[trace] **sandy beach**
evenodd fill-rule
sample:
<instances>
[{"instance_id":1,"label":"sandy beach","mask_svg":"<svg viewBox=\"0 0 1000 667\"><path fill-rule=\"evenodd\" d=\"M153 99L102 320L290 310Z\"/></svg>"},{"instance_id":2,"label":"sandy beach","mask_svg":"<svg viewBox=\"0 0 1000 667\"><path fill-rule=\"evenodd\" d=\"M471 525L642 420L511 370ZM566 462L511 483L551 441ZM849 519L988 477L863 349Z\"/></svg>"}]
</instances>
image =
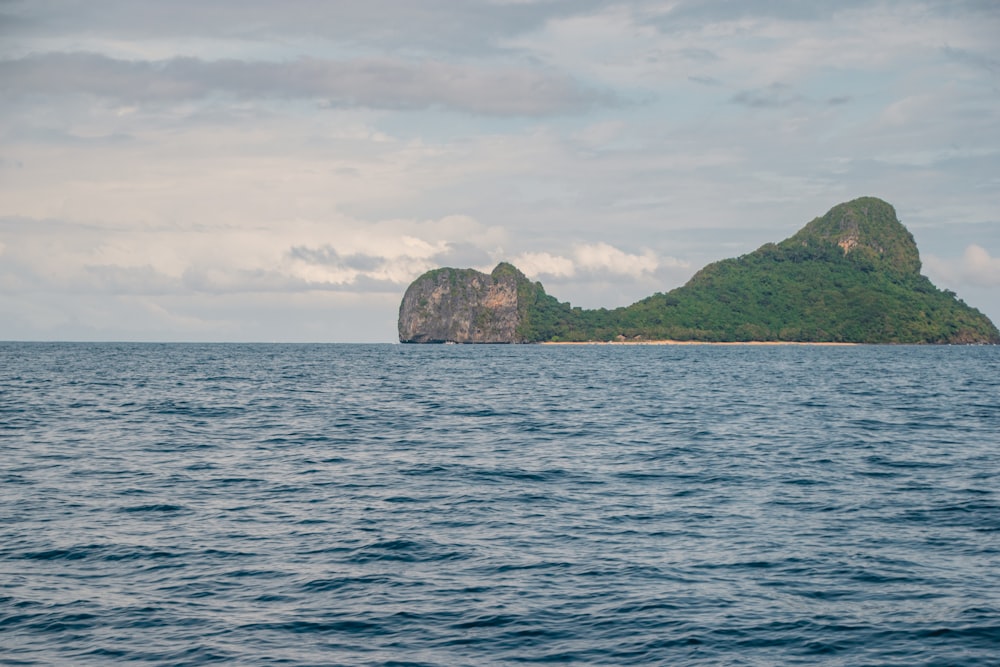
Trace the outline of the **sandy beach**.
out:
<instances>
[{"instance_id":1,"label":"sandy beach","mask_svg":"<svg viewBox=\"0 0 1000 667\"><path fill-rule=\"evenodd\" d=\"M780 341L744 341L722 342L675 340L626 340L624 341L547 341L538 344L545 345L713 345L736 346L775 346L782 345L787 346L791 345L820 346L855 346L859 343L841 342L802 342Z\"/></svg>"}]
</instances>

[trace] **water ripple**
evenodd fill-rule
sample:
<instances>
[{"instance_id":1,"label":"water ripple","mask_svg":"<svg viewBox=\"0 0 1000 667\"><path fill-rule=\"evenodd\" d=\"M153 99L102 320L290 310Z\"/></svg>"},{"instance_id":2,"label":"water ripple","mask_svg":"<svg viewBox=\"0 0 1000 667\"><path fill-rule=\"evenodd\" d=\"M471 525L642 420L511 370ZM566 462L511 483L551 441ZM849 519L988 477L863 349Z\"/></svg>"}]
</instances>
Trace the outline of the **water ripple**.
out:
<instances>
[{"instance_id":1,"label":"water ripple","mask_svg":"<svg viewBox=\"0 0 1000 667\"><path fill-rule=\"evenodd\" d=\"M984 347L651 347L2 344L0 352L0 624L5 664L211 664L517 665L526 663L718 665L995 664L1000 651L1000 459L1000 349Z\"/></svg>"}]
</instances>

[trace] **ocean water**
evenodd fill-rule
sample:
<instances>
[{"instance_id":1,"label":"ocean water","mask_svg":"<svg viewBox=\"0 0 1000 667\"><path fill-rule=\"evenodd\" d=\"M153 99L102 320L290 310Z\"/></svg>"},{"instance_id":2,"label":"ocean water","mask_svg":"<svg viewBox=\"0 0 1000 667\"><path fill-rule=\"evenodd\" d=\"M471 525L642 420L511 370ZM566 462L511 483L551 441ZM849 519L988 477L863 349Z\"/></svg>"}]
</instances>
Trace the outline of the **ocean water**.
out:
<instances>
[{"instance_id":1,"label":"ocean water","mask_svg":"<svg viewBox=\"0 0 1000 667\"><path fill-rule=\"evenodd\" d=\"M720 665L998 665L1000 657L1000 347L203 345L2 343L0 347L0 665L206 664L277 665Z\"/></svg>"}]
</instances>

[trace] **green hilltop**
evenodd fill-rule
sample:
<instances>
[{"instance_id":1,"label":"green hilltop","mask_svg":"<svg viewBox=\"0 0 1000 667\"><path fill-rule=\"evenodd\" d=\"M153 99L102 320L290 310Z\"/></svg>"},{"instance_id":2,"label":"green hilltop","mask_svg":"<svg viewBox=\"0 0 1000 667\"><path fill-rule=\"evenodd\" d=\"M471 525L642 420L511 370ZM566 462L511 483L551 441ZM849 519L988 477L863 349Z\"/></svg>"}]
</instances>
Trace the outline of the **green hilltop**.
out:
<instances>
[{"instance_id":1,"label":"green hilltop","mask_svg":"<svg viewBox=\"0 0 1000 667\"><path fill-rule=\"evenodd\" d=\"M562 303L546 293L540 282L531 283L510 264L502 264L497 270L518 275L518 298L523 316L517 328L518 340L510 342L644 340L670 339L713 342L766 341L886 343L1000 343L1000 332L985 315L961 301L953 292L938 289L920 272L921 264L914 238L898 220L893 206L875 197L865 197L838 205L781 243L769 243L741 257L719 261L704 267L683 286L622 308L585 310Z\"/></svg>"}]
</instances>

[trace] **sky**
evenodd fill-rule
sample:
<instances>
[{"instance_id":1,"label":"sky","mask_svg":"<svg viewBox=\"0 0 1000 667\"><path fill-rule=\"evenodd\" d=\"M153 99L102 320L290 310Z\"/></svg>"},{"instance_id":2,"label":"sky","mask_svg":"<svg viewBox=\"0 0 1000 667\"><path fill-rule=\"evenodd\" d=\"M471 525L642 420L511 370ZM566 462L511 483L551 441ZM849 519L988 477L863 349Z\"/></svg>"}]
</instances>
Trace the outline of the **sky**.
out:
<instances>
[{"instance_id":1,"label":"sky","mask_svg":"<svg viewBox=\"0 0 1000 667\"><path fill-rule=\"evenodd\" d=\"M995 0L909 0L898 2L763 0L368 0L361 2L329 0L0 0L0 340L395 342L398 305L409 282L440 265L488 270L509 260L559 299L584 307L616 307L682 285L703 265L782 240L835 205L865 195L889 201L919 244L925 274L1000 324L1000 6Z\"/></svg>"}]
</instances>

